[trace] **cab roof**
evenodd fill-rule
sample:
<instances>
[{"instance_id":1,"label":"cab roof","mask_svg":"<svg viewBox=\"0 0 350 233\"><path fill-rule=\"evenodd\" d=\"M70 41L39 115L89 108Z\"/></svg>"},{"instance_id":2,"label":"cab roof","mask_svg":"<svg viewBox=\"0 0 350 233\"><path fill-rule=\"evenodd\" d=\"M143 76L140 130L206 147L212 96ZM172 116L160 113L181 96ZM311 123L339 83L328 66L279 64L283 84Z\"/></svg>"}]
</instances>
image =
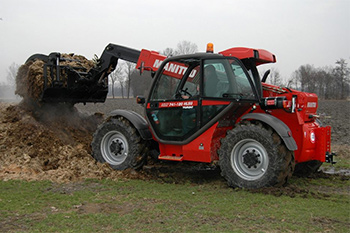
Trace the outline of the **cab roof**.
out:
<instances>
[{"instance_id":1,"label":"cab roof","mask_svg":"<svg viewBox=\"0 0 350 233\"><path fill-rule=\"evenodd\" d=\"M275 55L270 52L266 50L261 49L257 49L242 47L234 47L236 48L231 48L220 52L218 53L199 53L184 55L180 55L171 57L166 60L182 60L180 59L188 60L193 59L195 60L202 59L219 58L224 56L227 57L235 57L241 60L246 59L251 59L255 60L256 66L263 64L270 63L275 63L276 59Z\"/></svg>"},{"instance_id":2,"label":"cab roof","mask_svg":"<svg viewBox=\"0 0 350 233\"><path fill-rule=\"evenodd\" d=\"M236 57L242 60L250 58L255 59L256 63L256 66L267 63L275 63L276 59L275 55L268 51L263 49L257 49L242 47L234 47L236 48L231 48L220 52L218 53L224 56L231 56Z\"/></svg>"}]
</instances>

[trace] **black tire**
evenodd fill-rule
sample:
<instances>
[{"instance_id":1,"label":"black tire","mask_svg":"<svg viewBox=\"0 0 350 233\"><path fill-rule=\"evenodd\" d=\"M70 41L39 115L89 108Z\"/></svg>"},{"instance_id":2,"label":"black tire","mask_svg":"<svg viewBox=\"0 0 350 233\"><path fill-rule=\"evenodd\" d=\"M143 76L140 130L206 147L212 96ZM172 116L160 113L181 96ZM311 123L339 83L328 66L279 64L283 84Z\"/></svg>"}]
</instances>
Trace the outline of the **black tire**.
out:
<instances>
[{"instance_id":1,"label":"black tire","mask_svg":"<svg viewBox=\"0 0 350 233\"><path fill-rule=\"evenodd\" d=\"M219 151L219 163L221 171L221 175L227 180L229 186L252 189L273 186L281 186L285 184L292 175L294 170L294 152L288 150L278 134L271 129L264 128L260 123L252 124L248 121L238 125L233 129L227 132L226 137L222 139Z\"/></svg>"},{"instance_id":2,"label":"black tire","mask_svg":"<svg viewBox=\"0 0 350 233\"><path fill-rule=\"evenodd\" d=\"M302 177L306 177L311 175L317 172L323 163L321 161L315 160L311 160L313 161L309 161L296 164L294 174L297 176Z\"/></svg>"},{"instance_id":3,"label":"black tire","mask_svg":"<svg viewBox=\"0 0 350 233\"><path fill-rule=\"evenodd\" d=\"M140 136L135 128L131 124L129 121L122 117L116 118L118 119L113 118L99 126L93 136L93 140L91 145L92 149L92 156L98 161L104 163L108 163L113 169L118 170L124 170L128 168L138 169L142 167L145 162L146 158L145 148L146 144L144 140Z\"/></svg>"}]
</instances>

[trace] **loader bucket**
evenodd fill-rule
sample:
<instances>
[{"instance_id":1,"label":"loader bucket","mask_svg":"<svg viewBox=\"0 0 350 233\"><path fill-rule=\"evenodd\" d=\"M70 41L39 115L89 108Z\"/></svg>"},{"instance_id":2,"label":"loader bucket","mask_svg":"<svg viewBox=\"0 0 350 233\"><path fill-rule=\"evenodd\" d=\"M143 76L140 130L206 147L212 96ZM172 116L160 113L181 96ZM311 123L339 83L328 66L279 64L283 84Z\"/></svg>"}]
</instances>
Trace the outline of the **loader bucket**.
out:
<instances>
[{"instance_id":1,"label":"loader bucket","mask_svg":"<svg viewBox=\"0 0 350 233\"><path fill-rule=\"evenodd\" d=\"M19 78L17 74L17 86L16 93L25 98L28 97L36 100L40 102L50 102L52 103L65 102L73 104L78 103L95 102L104 102L108 93L108 78L96 69L93 62L81 56L70 54L51 53L50 55L35 54L28 59L23 67L23 71L21 72L22 67L20 67L19 74Z\"/></svg>"}]
</instances>

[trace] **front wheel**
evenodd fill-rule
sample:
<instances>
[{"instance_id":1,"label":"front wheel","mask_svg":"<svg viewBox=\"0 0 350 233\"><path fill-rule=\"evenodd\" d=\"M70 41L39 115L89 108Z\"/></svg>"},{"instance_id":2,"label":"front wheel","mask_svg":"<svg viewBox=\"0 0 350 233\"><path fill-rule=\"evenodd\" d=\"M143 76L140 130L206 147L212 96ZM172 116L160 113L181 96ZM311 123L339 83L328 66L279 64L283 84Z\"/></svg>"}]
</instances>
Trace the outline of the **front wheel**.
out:
<instances>
[{"instance_id":1,"label":"front wheel","mask_svg":"<svg viewBox=\"0 0 350 233\"><path fill-rule=\"evenodd\" d=\"M146 143L142 140L136 129L131 125L129 121L121 117L117 119L113 118L101 125L94 134L92 144L91 143L92 151L92 156L98 161L103 163L105 162L109 164L113 169L118 170L123 170L130 168L138 169L144 164L146 155L144 151Z\"/></svg>"},{"instance_id":2,"label":"front wheel","mask_svg":"<svg viewBox=\"0 0 350 233\"><path fill-rule=\"evenodd\" d=\"M288 150L279 136L273 130L264 128L261 124L253 124L247 122L244 124L238 124L235 128L228 132L226 137L222 139L221 146L219 150L219 163L223 176L227 181L229 186L245 188L259 188L271 186L283 186L291 176L294 170L294 153Z\"/></svg>"}]
</instances>

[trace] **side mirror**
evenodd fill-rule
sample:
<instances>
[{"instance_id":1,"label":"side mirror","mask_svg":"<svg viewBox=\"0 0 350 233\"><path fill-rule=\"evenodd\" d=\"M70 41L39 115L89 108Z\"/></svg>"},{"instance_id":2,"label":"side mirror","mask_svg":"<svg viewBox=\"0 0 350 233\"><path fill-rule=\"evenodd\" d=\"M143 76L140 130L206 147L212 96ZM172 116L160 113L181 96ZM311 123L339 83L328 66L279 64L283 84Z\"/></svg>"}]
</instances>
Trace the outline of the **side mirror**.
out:
<instances>
[{"instance_id":1,"label":"side mirror","mask_svg":"<svg viewBox=\"0 0 350 233\"><path fill-rule=\"evenodd\" d=\"M271 71L270 69L268 70L264 73L262 80L261 81L261 82L265 82L267 78Z\"/></svg>"},{"instance_id":2,"label":"side mirror","mask_svg":"<svg viewBox=\"0 0 350 233\"><path fill-rule=\"evenodd\" d=\"M136 99L137 104L139 104L143 105L145 102L145 98L142 96L137 96Z\"/></svg>"},{"instance_id":3,"label":"side mirror","mask_svg":"<svg viewBox=\"0 0 350 233\"><path fill-rule=\"evenodd\" d=\"M156 72L152 70L151 73L151 77L154 78L154 77L156 73Z\"/></svg>"},{"instance_id":4,"label":"side mirror","mask_svg":"<svg viewBox=\"0 0 350 233\"><path fill-rule=\"evenodd\" d=\"M140 71L140 75L142 75L142 74L145 70L150 71L151 71L151 76L153 79L156 73L151 67L145 67L145 63L143 62L142 61L140 65L137 69L141 70Z\"/></svg>"}]
</instances>

